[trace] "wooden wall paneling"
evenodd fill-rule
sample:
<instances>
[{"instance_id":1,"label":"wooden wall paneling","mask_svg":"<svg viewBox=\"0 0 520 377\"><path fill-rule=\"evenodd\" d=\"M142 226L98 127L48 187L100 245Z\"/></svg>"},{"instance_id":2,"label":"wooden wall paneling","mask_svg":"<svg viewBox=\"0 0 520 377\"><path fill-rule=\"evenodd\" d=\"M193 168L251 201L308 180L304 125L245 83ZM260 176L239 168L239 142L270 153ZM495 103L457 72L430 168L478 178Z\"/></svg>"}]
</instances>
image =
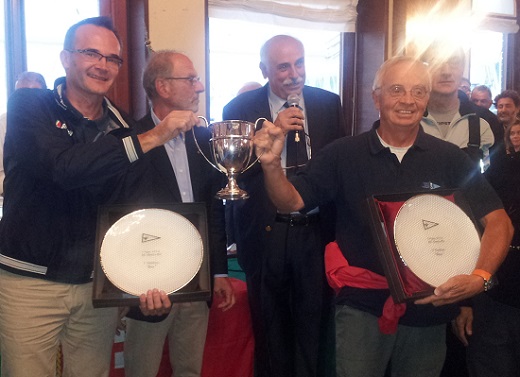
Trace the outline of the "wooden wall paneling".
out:
<instances>
[{"instance_id":1,"label":"wooden wall paneling","mask_svg":"<svg viewBox=\"0 0 520 377\"><path fill-rule=\"evenodd\" d=\"M136 118L142 116L146 111L146 101L144 91L141 84L141 76L146 60L146 38L148 1L144 0L100 0L100 15L111 17L123 43L123 51L122 56L125 62L121 68L117 79L108 96L119 108Z\"/></svg>"},{"instance_id":2,"label":"wooden wall paneling","mask_svg":"<svg viewBox=\"0 0 520 377\"><path fill-rule=\"evenodd\" d=\"M342 47L341 72L340 76L342 81L341 89L342 95L342 103L343 111L346 127L346 134L350 136L354 135L354 125L356 121L356 117L355 104L357 103L356 98L356 71L356 33L342 33L341 39Z\"/></svg>"},{"instance_id":3,"label":"wooden wall paneling","mask_svg":"<svg viewBox=\"0 0 520 377\"><path fill-rule=\"evenodd\" d=\"M145 92L142 85L142 74L147 61L149 52L148 39L148 0L131 0L129 3L129 34L128 49L130 57L131 69L129 73L129 77L131 98L131 113L135 119L140 119L148 112L148 106Z\"/></svg>"},{"instance_id":4,"label":"wooden wall paneling","mask_svg":"<svg viewBox=\"0 0 520 377\"><path fill-rule=\"evenodd\" d=\"M371 129L373 122L379 118L378 112L375 108L372 98L372 85L375 74L380 65L385 61L387 55L386 51L387 41L386 42L388 28L389 0L363 0L358 3L358 14L356 38L355 91L354 100L355 122L353 125L353 134L358 134Z\"/></svg>"},{"instance_id":5,"label":"wooden wall paneling","mask_svg":"<svg viewBox=\"0 0 520 377\"><path fill-rule=\"evenodd\" d=\"M505 85L506 89L512 89L520 92L520 31L514 34L509 34L507 37L507 45L506 60L504 65L505 69ZM520 0L516 0L517 23L520 25Z\"/></svg>"},{"instance_id":6,"label":"wooden wall paneling","mask_svg":"<svg viewBox=\"0 0 520 377\"><path fill-rule=\"evenodd\" d=\"M389 52L391 56L395 56L402 55L406 53L406 30L407 12L407 8L408 0L393 0L392 26L390 38L388 38L392 40L391 50Z\"/></svg>"},{"instance_id":7,"label":"wooden wall paneling","mask_svg":"<svg viewBox=\"0 0 520 377\"><path fill-rule=\"evenodd\" d=\"M108 94L108 97L120 108L130 114L130 102L129 67L131 63L129 60L128 41L127 28L128 30L127 19L127 0L100 0L100 15L110 17L113 21L114 25L118 32L123 44L122 56L124 63L120 69L119 74L114 85Z\"/></svg>"},{"instance_id":8,"label":"wooden wall paneling","mask_svg":"<svg viewBox=\"0 0 520 377\"><path fill-rule=\"evenodd\" d=\"M407 0L365 0L358 3L357 33L343 33L343 53L342 70L343 84L342 91L343 105L348 135L354 135L369 130L379 115L374 106L371 95L372 91L372 84L376 71L385 60L392 56L402 54L405 47Z\"/></svg>"}]
</instances>

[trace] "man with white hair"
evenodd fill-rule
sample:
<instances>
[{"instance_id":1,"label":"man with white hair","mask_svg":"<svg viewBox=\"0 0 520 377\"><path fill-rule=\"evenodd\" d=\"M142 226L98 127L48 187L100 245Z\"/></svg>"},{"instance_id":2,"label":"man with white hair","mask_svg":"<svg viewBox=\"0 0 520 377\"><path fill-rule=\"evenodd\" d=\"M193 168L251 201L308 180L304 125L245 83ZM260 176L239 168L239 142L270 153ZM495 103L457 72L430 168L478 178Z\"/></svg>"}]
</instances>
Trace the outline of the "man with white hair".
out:
<instances>
[{"instance_id":1,"label":"man with white hair","mask_svg":"<svg viewBox=\"0 0 520 377\"><path fill-rule=\"evenodd\" d=\"M264 190L262 169L256 165L238 177L238 184L249 193L250 199L231 202L233 214L233 231L237 247L238 261L246 275L255 341L255 362L256 376L269 377L308 377L328 375L330 360L329 353L333 353L331 290L326 283L323 266L323 252L326 242L330 240L334 227L334 209L329 206L320 207L307 214L298 213L284 214L278 213ZM236 119L254 122L261 117L271 120L289 132L288 142L282 154L286 175L295 175L308 159L330 142L345 135L344 120L339 96L330 92L305 85L305 57L303 43L295 38L287 35L278 35L268 40L262 47L260 53L260 69L268 82L265 86L239 95L224 107L223 119ZM293 124L303 125L302 131L296 133L288 129Z\"/></svg>"},{"instance_id":2,"label":"man with white hair","mask_svg":"<svg viewBox=\"0 0 520 377\"><path fill-rule=\"evenodd\" d=\"M336 361L338 377L383 377L389 367L392 375L408 377L439 377L444 362L446 347L445 341L446 323L455 317L459 310L455 303L484 291L492 274L496 271L506 254L513 230L509 219L497 195L481 174L474 174L474 166L468 156L455 146L425 133L419 124L428 103L431 85L428 71L423 64L409 57L396 57L385 62L376 74L372 96L380 117L371 130L356 136L337 140L315 155L300 174L288 180L284 173L280 157L286 140L286 130L269 122L264 122L262 130L255 135L256 152L260 157L266 188L271 199L280 212L306 211L326 203L334 205L337 209L336 241L328 244L325 256L328 278L337 291L336 301ZM374 195L414 192L435 193L435 188L459 188L465 193L474 215L486 226L481 241L480 256L473 273L454 276L436 288L431 296L398 306L394 305L378 254L377 244L372 235L367 199ZM302 125L293 125L291 129L300 130Z\"/></svg>"}]
</instances>

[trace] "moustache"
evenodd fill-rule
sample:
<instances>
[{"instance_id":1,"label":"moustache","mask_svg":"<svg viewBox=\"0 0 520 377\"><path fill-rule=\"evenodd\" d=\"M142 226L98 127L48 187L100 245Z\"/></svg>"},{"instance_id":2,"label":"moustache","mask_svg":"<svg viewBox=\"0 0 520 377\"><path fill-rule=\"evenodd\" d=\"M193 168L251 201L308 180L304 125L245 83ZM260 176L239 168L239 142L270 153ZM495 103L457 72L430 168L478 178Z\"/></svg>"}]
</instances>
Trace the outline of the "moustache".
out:
<instances>
[{"instance_id":1,"label":"moustache","mask_svg":"<svg viewBox=\"0 0 520 377\"><path fill-rule=\"evenodd\" d=\"M290 78L283 81L283 85L287 86L290 85L298 85L303 84L303 79L301 78L296 78L294 79Z\"/></svg>"}]
</instances>

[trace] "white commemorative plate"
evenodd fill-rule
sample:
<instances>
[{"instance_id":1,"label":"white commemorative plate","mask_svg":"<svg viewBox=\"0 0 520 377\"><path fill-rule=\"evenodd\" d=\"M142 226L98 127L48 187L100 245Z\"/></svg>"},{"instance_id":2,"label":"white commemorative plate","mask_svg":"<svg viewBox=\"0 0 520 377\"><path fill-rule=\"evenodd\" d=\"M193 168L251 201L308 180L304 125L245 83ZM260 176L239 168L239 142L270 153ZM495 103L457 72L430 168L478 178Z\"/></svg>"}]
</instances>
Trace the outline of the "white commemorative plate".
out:
<instances>
[{"instance_id":1,"label":"white commemorative plate","mask_svg":"<svg viewBox=\"0 0 520 377\"><path fill-rule=\"evenodd\" d=\"M183 216L173 211L152 208L135 211L122 217L110 227L104 237L100 252L100 261L102 269L109 280L117 287L127 293L138 296L150 289L156 288L170 294L180 289L190 282L198 272L202 264L203 258L203 242L200 234L195 226Z\"/></svg>"},{"instance_id":2,"label":"white commemorative plate","mask_svg":"<svg viewBox=\"0 0 520 377\"><path fill-rule=\"evenodd\" d=\"M441 196L432 194L421 194L408 199L399 210L394 223L394 237L397 250L404 263L409 267L412 272L425 282L436 288L451 277L461 274L469 274L474 270L480 251L480 237L472 221L460 207L451 201Z\"/></svg>"}]
</instances>

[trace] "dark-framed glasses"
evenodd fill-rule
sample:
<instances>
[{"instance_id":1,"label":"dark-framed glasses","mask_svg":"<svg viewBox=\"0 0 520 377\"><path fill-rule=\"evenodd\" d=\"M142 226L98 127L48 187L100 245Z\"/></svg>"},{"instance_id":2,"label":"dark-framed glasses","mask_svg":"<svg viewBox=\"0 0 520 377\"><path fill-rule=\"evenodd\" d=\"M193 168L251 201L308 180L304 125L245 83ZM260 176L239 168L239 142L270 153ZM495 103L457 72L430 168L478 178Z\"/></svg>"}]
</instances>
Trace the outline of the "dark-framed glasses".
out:
<instances>
[{"instance_id":1,"label":"dark-framed glasses","mask_svg":"<svg viewBox=\"0 0 520 377\"><path fill-rule=\"evenodd\" d=\"M195 86L199 81L200 83L200 77L196 76L192 76L188 77L165 77L162 79L169 80L185 80L189 81L192 86Z\"/></svg>"},{"instance_id":2,"label":"dark-framed glasses","mask_svg":"<svg viewBox=\"0 0 520 377\"><path fill-rule=\"evenodd\" d=\"M379 89L383 89L390 97L395 98L401 98L405 96L408 91L401 85L394 85L384 88L376 88ZM428 92L427 88L423 86L414 86L409 91L411 95L414 99L423 99L427 96Z\"/></svg>"},{"instance_id":3,"label":"dark-framed glasses","mask_svg":"<svg viewBox=\"0 0 520 377\"><path fill-rule=\"evenodd\" d=\"M107 66L114 68L120 68L123 63L123 59L116 55L111 55L107 56L102 54L98 51L93 49L78 49L74 50L69 49L65 50L72 53L77 53L81 55L86 61L92 62L96 62L100 61L105 58Z\"/></svg>"}]
</instances>

